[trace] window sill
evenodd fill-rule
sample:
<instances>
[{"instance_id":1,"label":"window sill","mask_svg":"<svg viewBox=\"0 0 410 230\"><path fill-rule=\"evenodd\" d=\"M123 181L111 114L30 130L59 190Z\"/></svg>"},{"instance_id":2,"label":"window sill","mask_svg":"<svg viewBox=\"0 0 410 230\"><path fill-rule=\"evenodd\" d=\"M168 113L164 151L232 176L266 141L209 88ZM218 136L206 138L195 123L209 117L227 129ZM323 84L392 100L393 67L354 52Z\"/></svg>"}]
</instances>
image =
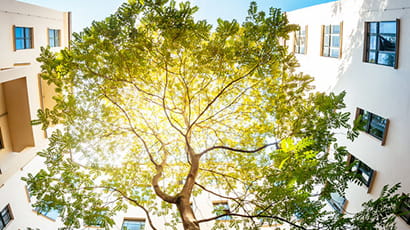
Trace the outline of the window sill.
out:
<instances>
[{"instance_id":1,"label":"window sill","mask_svg":"<svg viewBox=\"0 0 410 230\"><path fill-rule=\"evenodd\" d=\"M396 70L399 68L395 68L395 64L391 65L381 64L373 62L363 61L363 63L375 65L385 67L390 67Z\"/></svg>"},{"instance_id":2,"label":"window sill","mask_svg":"<svg viewBox=\"0 0 410 230\"><path fill-rule=\"evenodd\" d=\"M35 50L34 46L33 48L20 49L16 49L14 50L15 52L20 51L31 50Z\"/></svg>"}]
</instances>

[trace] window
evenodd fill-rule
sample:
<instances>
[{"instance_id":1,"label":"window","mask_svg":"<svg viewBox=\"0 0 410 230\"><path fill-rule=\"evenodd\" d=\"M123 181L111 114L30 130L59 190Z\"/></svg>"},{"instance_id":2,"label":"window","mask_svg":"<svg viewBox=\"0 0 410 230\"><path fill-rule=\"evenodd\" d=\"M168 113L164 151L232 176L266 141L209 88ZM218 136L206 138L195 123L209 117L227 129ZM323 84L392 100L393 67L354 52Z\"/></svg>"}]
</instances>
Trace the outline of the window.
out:
<instances>
[{"instance_id":1,"label":"window","mask_svg":"<svg viewBox=\"0 0 410 230\"><path fill-rule=\"evenodd\" d=\"M15 50L26 49L28 49L33 48L33 28L23 27L14 27L14 32Z\"/></svg>"},{"instance_id":2,"label":"window","mask_svg":"<svg viewBox=\"0 0 410 230\"><path fill-rule=\"evenodd\" d=\"M381 145L385 144L387 132L389 124L389 120L387 119L372 113L359 108L358 107L356 114L356 118L358 129L365 132L382 141Z\"/></svg>"},{"instance_id":3,"label":"window","mask_svg":"<svg viewBox=\"0 0 410 230\"><path fill-rule=\"evenodd\" d=\"M398 19L395 21L373 22L366 22L365 27L365 33L364 56L363 61L365 62L372 63L389 66L393 66L394 68L398 68L398 55L399 33L399 21Z\"/></svg>"},{"instance_id":4,"label":"window","mask_svg":"<svg viewBox=\"0 0 410 230\"><path fill-rule=\"evenodd\" d=\"M307 50L307 29L309 27L305 26L304 28L302 27L297 31L295 32L295 36L294 41L295 39L294 46L294 52L300 54L306 54Z\"/></svg>"},{"instance_id":5,"label":"window","mask_svg":"<svg viewBox=\"0 0 410 230\"><path fill-rule=\"evenodd\" d=\"M139 219L132 220L134 219L124 219L121 229L122 230L141 230L145 229L145 220L143 219L139 220Z\"/></svg>"},{"instance_id":6,"label":"window","mask_svg":"<svg viewBox=\"0 0 410 230\"><path fill-rule=\"evenodd\" d=\"M410 197L406 197L399 206L399 210L398 214L406 223L410 225Z\"/></svg>"},{"instance_id":7,"label":"window","mask_svg":"<svg viewBox=\"0 0 410 230\"><path fill-rule=\"evenodd\" d=\"M337 192L329 194L331 195L331 199L328 200L328 202L333 208L334 209L339 213L344 213L346 202L346 198Z\"/></svg>"},{"instance_id":8,"label":"window","mask_svg":"<svg viewBox=\"0 0 410 230\"><path fill-rule=\"evenodd\" d=\"M352 171L357 173L358 178L364 185L370 189L371 185L375 175L375 171L372 169L367 165L352 155L350 155L349 164L353 164Z\"/></svg>"},{"instance_id":9,"label":"window","mask_svg":"<svg viewBox=\"0 0 410 230\"><path fill-rule=\"evenodd\" d=\"M48 29L49 45L51 47L59 47L60 45L60 30L52 29Z\"/></svg>"},{"instance_id":10,"label":"window","mask_svg":"<svg viewBox=\"0 0 410 230\"><path fill-rule=\"evenodd\" d=\"M59 211L57 209L51 208L48 210L41 210L38 208L36 208L35 211L40 214L52 220L56 220L59 216Z\"/></svg>"},{"instance_id":11,"label":"window","mask_svg":"<svg viewBox=\"0 0 410 230\"><path fill-rule=\"evenodd\" d=\"M32 211L34 211L41 215L46 217L52 220L56 220L59 216L59 211L56 209L55 208L41 209L37 207ZM30 192L30 188L26 186L26 191L27 197L29 202L31 202Z\"/></svg>"},{"instance_id":12,"label":"window","mask_svg":"<svg viewBox=\"0 0 410 230\"><path fill-rule=\"evenodd\" d=\"M322 47L321 54L322 56L338 58L341 57L341 45L342 23L339 25L328 25L322 26L322 44L321 49Z\"/></svg>"},{"instance_id":13,"label":"window","mask_svg":"<svg viewBox=\"0 0 410 230\"><path fill-rule=\"evenodd\" d=\"M215 215L220 216L218 215L229 214L230 212L230 210L229 205L227 201L215 201L217 202L213 202L213 210ZM232 216L228 215L224 215L226 216L222 216L218 218L216 219L218 220L232 220Z\"/></svg>"},{"instance_id":14,"label":"window","mask_svg":"<svg viewBox=\"0 0 410 230\"><path fill-rule=\"evenodd\" d=\"M10 207L8 204L7 206L0 211L0 230L6 229L5 228L6 226L13 218Z\"/></svg>"}]
</instances>

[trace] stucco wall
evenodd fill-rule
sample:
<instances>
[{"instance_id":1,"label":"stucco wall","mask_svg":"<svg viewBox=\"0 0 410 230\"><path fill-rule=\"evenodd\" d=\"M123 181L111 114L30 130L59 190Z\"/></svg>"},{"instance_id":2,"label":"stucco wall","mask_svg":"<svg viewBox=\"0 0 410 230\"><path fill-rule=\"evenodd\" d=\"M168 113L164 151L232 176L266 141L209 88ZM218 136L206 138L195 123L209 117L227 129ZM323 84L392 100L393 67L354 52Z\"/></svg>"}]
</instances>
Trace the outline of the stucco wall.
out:
<instances>
[{"instance_id":1,"label":"stucco wall","mask_svg":"<svg viewBox=\"0 0 410 230\"><path fill-rule=\"evenodd\" d=\"M369 194L366 187L351 184L347 194L348 203L347 212L354 212L360 209L360 204L364 201L378 196L384 184L402 183L402 192L410 193L410 186L408 162L410 162L408 131L410 127L410 78L409 53L407 41L410 36L410 2L406 0L342 0L334 2L315 6L290 12L288 14L290 22L303 26L308 24L308 43L307 54L296 54L301 66L298 70L314 76L317 90L338 92L347 91L345 99L347 106L346 110L352 114L352 123L357 106L390 120L390 124L385 145L381 146L381 141L363 132L353 143L340 136L342 144L346 145L350 152L377 172L372 189ZM365 22L378 21L393 21L400 18L400 48L398 70L392 67L363 62L364 36ZM321 25L343 23L342 58L320 57L321 35ZM397 218L399 229L410 229L401 219ZM293 46L293 39L289 42Z\"/></svg>"}]
</instances>

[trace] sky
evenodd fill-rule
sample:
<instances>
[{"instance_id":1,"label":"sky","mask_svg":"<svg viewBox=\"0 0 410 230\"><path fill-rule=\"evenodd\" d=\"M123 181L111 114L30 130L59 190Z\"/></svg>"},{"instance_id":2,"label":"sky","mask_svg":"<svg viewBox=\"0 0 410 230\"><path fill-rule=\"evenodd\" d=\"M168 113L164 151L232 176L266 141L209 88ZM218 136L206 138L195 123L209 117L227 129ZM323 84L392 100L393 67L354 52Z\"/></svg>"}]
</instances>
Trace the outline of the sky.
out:
<instances>
[{"instance_id":1,"label":"sky","mask_svg":"<svg viewBox=\"0 0 410 230\"><path fill-rule=\"evenodd\" d=\"M93 20L99 21L115 12L120 5L127 0L18 0L20 1L42 6L62 11L72 11L72 24L74 32L80 32L84 28L90 26ZM229 20L236 19L240 22L242 22L246 16L249 5L252 0L189 0L195 5L199 6L199 10L195 17L198 19L207 19L208 22L215 25L217 18L220 18ZM336 0L256 0L259 9L266 11L271 7L281 8L285 11L289 11L313 5L334 1Z\"/></svg>"}]
</instances>

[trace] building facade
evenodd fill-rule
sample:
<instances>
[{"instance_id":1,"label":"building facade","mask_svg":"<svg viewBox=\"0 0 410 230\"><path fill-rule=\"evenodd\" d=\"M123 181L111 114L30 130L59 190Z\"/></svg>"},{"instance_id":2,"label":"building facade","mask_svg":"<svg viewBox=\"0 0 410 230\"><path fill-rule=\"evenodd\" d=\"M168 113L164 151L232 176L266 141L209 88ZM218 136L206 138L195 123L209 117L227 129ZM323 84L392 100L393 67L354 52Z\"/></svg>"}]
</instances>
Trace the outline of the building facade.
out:
<instances>
[{"instance_id":1,"label":"building facade","mask_svg":"<svg viewBox=\"0 0 410 230\"><path fill-rule=\"evenodd\" d=\"M351 183L345 197L336 194L332 203L335 208L347 213L354 213L360 210L362 202L378 197L384 185L392 185L400 182L402 186L400 192L410 193L410 181L408 177L410 170L407 164L410 160L410 143L407 136L407 132L410 128L410 66L408 65L410 57L407 41L410 36L410 2L406 0L339 0L337 1L288 12L288 17L291 23L300 25L300 30L291 35L288 44L290 50L294 52L300 64L298 71L314 76L317 90L338 93L346 91L345 102L347 106L346 110L351 113L351 124L355 119L360 122L360 135L353 143L340 135L341 143L347 147L351 155L347 161L352 162L356 160L360 162L354 169L359 174L363 185ZM401 218L396 218L398 229L410 229L409 214Z\"/></svg>"},{"instance_id":2,"label":"building facade","mask_svg":"<svg viewBox=\"0 0 410 230\"><path fill-rule=\"evenodd\" d=\"M55 213L38 213L31 207L24 183L20 178L30 172L36 172L41 164L36 154L40 149L47 145L46 134L39 126L31 126L31 120L36 118L37 110L41 108L47 108L53 105L51 100L54 90L39 78L40 65L36 60L40 53L40 47L50 46L52 51L57 51L69 45L71 21L70 12L61 12L13 0L0 0L0 134L0 229L22 229L58 229L49 226L59 223L55 220Z\"/></svg>"}]
</instances>

